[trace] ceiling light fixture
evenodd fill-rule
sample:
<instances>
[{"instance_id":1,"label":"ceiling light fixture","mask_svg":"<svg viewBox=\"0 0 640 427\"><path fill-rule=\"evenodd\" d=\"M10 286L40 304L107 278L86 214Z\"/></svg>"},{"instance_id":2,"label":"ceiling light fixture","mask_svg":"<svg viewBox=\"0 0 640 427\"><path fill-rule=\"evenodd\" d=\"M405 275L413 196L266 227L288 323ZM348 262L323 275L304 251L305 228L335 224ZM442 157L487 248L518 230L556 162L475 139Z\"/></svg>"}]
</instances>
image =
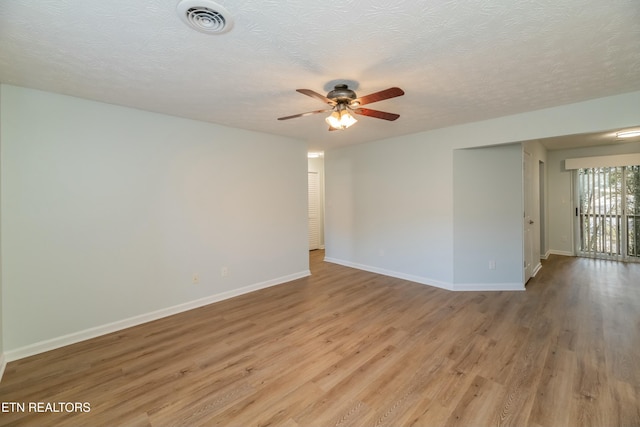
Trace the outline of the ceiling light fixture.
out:
<instances>
[{"instance_id":1,"label":"ceiling light fixture","mask_svg":"<svg viewBox=\"0 0 640 427\"><path fill-rule=\"evenodd\" d=\"M635 129L637 130L633 130L621 131L616 133L617 138L631 138L640 136L640 129Z\"/></svg>"},{"instance_id":2,"label":"ceiling light fixture","mask_svg":"<svg viewBox=\"0 0 640 427\"><path fill-rule=\"evenodd\" d=\"M331 115L326 118L325 120L329 125L332 129L341 130L346 129L356 123L357 121L349 112L345 103L338 103L335 108Z\"/></svg>"}]
</instances>

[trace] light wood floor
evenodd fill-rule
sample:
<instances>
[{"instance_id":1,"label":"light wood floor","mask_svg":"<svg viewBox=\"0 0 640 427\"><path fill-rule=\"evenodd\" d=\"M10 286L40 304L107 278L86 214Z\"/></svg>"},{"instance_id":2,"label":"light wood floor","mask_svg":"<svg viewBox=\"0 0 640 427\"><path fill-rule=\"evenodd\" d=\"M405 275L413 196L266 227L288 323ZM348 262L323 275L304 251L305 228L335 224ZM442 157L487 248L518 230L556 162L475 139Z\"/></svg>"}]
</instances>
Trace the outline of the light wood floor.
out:
<instances>
[{"instance_id":1,"label":"light wood floor","mask_svg":"<svg viewBox=\"0 0 640 427\"><path fill-rule=\"evenodd\" d=\"M640 265L552 256L524 292L489 292L455 293L322 262L322 251L311 252L312 276L8 364L0 389L0 402L90 402L90 413L0 413L0 425L166 426L170 425L239 426L428 426L640 426Z\"/></svg>"}]
</instances>

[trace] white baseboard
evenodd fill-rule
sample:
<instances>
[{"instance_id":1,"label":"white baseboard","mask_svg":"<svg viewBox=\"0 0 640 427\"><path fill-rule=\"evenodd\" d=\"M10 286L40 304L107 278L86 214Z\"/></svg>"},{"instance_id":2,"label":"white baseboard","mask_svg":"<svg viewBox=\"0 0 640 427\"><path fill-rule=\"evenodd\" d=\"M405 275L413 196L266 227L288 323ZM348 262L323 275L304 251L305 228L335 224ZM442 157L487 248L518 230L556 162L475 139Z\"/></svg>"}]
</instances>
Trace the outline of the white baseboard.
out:
<instances>
[{"instance_id":1,"label":"white baseboard","mask_svg":"<svg viewBox=\"0 0 640 427\"><path fill-rule=\"evenodd\" d=\"M532 277L535 277L542 267L542 264L539 262L535 267L533 270L532 275Z\"/></svg>"},{"instance_id":2,"label":"white baseboard","mask_svg":"<svg viewBox=\"0 0 640 427\"><path fill-rule=\"evenodd\" d=\"M432 286L448 290L453 290L449 283L427 278L384 269L334 258L326 257L325 256L324 261L349 267L361 270L383 275L406 280L430 286Z\"/></svg>"},{"instance_id":3,"label":"white baseboard","mask_svg":"<svg viewBox=\"0 0 640 427\"><path fill-rule=\"evenodd\" d=\"M572 252L567 251L549 250L548 253L549 255L553 254L554 255L568 256L572 257L576 255Z\"/></svg>"},{"instance_id":4,"label":"white baseboard","mask_svg":"<svg viewBox=\"0 0 640 427\"><path fill-rule=\"evenodd\" d=\"M2 358L3 368L6 363L86 340L107 334L176 314L248 293L299 279L310 275L310 270L300 272L263 282L224 292L151 312L110 323L39 342L5 352Z\"/></svg>"},{"instance_id":5,"label":"white baseboard","mask_svg":"<svg viewBox=\"0 0 640 427\"><path fill-rule=\"evenodd\" d=\"M547 253L541 255L541 259L545 259L544 260L548 259L549 255L550 255L550 251L545 252Z\"/></svg>"},{"instance_id":6,"label":"white baseboard","mask_svg":"<svg viewBox=\"0 0 640 427\"><path fill-rule=\"evenodd\" d=\"M525 291L525 286L521 283L515 283L468 283L454 284L454 291L520 291Z\"/></svg>"},{"instance_id":7,"label":"white baseboard","mask_svg":"<svg viewBox=\"0 0 640 427\"><path fill-rule=\"evenodd\" d=\"M328 257L325 257L325 261L357 269L406 280L451 291L520 291L526 289L522 283L483 283L475 284L471 283L455 284L419 276L411 275L352 262Z\"/></svg>"},{"instance_id":8,"label":"white baseboard","mask_svg":"<svg viewBox=\"0 0 640 427\"><path fill-rule=\"evenodd\" d=\"M6 361L4 353L0 353L0 381L1 381L6 367L7 361Z\"/></svg>"}]
</instances>

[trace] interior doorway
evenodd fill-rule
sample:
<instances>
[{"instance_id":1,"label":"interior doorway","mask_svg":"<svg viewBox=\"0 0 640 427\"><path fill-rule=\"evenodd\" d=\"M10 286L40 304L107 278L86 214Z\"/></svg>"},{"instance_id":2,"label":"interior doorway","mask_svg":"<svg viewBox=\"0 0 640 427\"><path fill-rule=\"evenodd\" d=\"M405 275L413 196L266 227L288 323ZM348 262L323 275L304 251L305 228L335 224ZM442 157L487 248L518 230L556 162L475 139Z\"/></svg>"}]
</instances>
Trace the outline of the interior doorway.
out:
<instances>
[{"instance_id":1,"label":"interior doorway","mask_svg":"<svg viewBox=\"0 0 640 427\"><path fill-rule=\"evenodd\" d=\"M540 248L540 257L546 259L548 256L548 252L546 234L546 189L545 176L546 178L545 163L539 160L539 216Z\"/></svg>"},{"instance_id":2,"label":"interior doorway","mask_svg":"<svg viewBox=\"0 0 640 427\"><path fill-rule=\"evenodd\" d=\"M523 275L525 284L533 276L533 272L536 265L535 255L533 227L535 217L533 211L534 207L533 174L533 162L531 154L524 150L523 157L524 213L523 223L524 229L523 231L524 245L523 255L524 259L524 270Z\"/></svg>"},{"instance_id":3,"label":"interior doorway","mask_svg":"<svg viewBox=\"0 0 640 427\"><path fill-rule=\"evenodd\" d=\"M324 157L323 153L308 153L308 222L309 244L309 250L324 249Z\"/></svg>"},{"instance_id":4,"label":"interior doorway","mask_svg":"<svg viewBox=\"0 0 640 427\"><path fill-rule=\"evenodd\" d=\"M308 228L309 250L315 250L320 248L320 217L319 213L320 209L319 180L318 172L314 172L308 171Z\"/></svg>"}]
</instances>

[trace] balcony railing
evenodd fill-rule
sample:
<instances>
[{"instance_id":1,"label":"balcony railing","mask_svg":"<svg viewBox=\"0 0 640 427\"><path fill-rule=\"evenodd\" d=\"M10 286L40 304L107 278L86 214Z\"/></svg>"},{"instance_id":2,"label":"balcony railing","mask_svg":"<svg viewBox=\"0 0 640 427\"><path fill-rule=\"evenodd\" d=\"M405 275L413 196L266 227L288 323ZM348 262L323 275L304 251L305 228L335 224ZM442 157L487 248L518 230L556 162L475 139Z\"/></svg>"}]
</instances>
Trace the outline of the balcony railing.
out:
<instances>
[{"instance_id":1,"label":"balcony railing","mask_svg":"<svg viewBox=\"0 0 640 427\"><path fill-rule=\"evenodd\" d=\"M626 240L627 256L631 258L636 258L640 259L640 214L623 215L603 214L588 214L580 213L581 241L581 250L586 253L601 254L612 256L622 256L622 248L620 238L623 218L626 218Z\"/></svg>"}]
</instances>

